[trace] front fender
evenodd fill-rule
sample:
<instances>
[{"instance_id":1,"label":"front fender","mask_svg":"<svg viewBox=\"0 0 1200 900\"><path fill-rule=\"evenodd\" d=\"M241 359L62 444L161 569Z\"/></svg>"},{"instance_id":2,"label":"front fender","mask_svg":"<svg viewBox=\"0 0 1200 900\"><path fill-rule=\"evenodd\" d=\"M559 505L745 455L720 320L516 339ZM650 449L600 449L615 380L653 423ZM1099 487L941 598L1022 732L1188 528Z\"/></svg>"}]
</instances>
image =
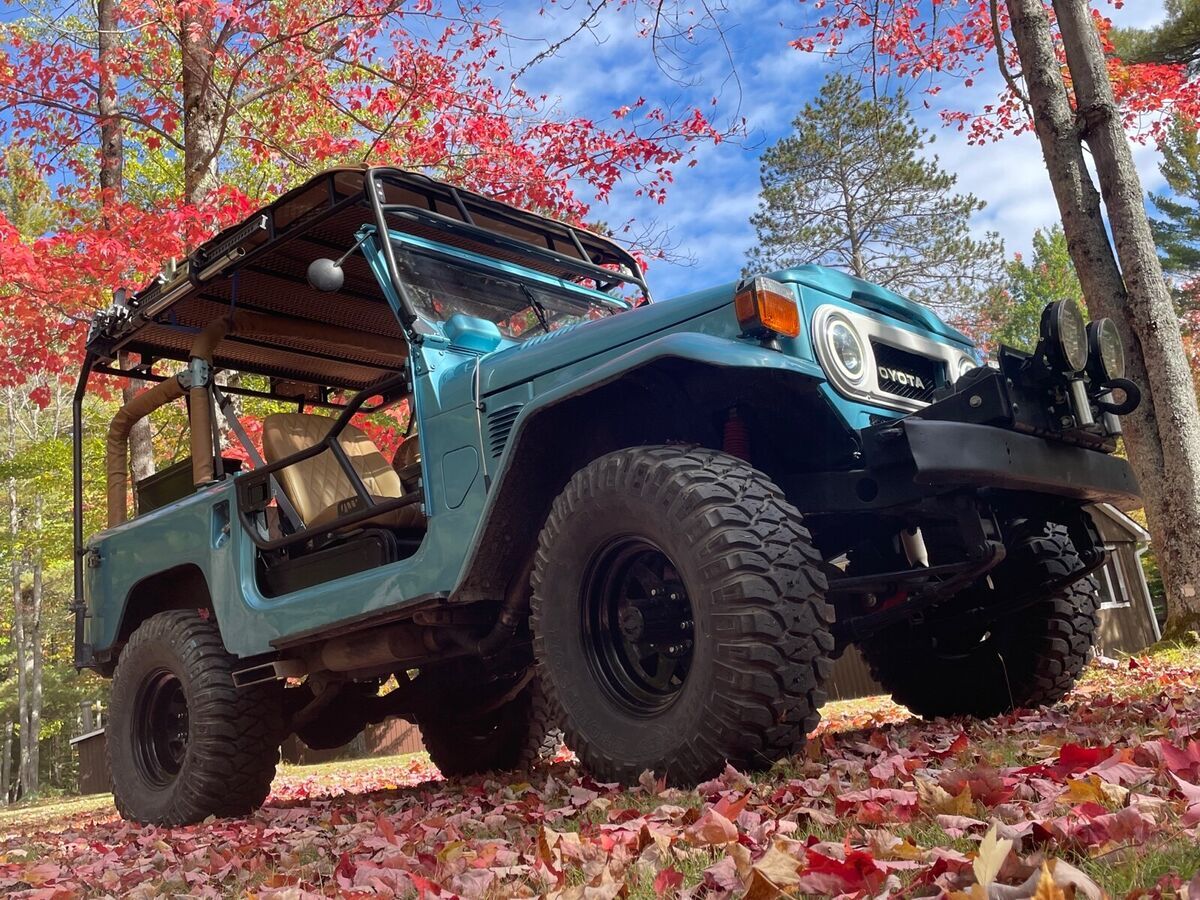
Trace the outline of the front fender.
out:
<instances>
[{"instance_id":1,"label":"front fender","mask_svg":"<svg viewBox=\"0 0 1200 900\"><path fill-rule=\"evenodd\" d=\"M603 387L657 362L672 359L723 369L754 369L787 372L820 384L827 380L821 367L815 362L788 356L778 351L740 340L690 332L669 334L642 344L534 398L524 406L514 422L509 443L493 475L493 487L499 487L510 467L523 432L535 417L554 407ZM485 523L498 492L492 489L481 521Z\"/></svg>"},{"instance_id":2,"label":"front fender","mask_svg":"<svg viewBox=\"0 0 1200 900\"><path fill-rule=\"evenodd\" d=\"M647 364L667 358L674 358L720 368L768 369L796 373L823 383L827 379L818 363L791 356L743 339L733 339L693 332L668 334L642 344L612 359L581 376L549 392L527 405L526 410L548 406L607 383Z\"/></svg>"},{"instance_id":3,"label":"front fender","mask_svg":"<svg viewBox=\"0 0 1200 900\"><path fill-rule=\"evenodd\" d=\"M578 465L564 464L563 454L551 453L540 436L530 437L546 414L666 361L693 365L708 371L769 373L814 389L827 380L818 364L746 341L693 332L668 334L641 344L535 396L524 405L513 422L508 443L493 473L487 498L454 592L454 599L467 601L495 595L496 591L504 589L511 575L509 561L527 553L530 527L534 540L550 502ZM552 456L553 465L532 466L532 477L526 464L533 453ZM555 435L555 440L572 440L575 436ZM564 476L557 468L569 469Z\"/></svg>"}]
</instances>

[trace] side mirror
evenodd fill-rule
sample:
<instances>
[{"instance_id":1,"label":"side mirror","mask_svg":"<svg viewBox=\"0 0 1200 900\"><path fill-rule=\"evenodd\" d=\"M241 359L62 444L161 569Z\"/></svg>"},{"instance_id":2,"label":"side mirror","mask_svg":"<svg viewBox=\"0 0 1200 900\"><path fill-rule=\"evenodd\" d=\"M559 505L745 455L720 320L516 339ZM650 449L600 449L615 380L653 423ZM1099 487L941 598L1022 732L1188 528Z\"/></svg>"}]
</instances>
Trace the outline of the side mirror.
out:
<instances>
[{"instance_id":1,"label":"side mirror","mask_svg":"<svg viewBox=\"0 0 1200 900\"><path fill-rule=\"evenodd\" d=\"M345 276L340 262L327 258L318 258L308 265L307 272L307 281L315 289L322 292L334 292L340 290L344 284Z\"/></svg>"}]
</instances>

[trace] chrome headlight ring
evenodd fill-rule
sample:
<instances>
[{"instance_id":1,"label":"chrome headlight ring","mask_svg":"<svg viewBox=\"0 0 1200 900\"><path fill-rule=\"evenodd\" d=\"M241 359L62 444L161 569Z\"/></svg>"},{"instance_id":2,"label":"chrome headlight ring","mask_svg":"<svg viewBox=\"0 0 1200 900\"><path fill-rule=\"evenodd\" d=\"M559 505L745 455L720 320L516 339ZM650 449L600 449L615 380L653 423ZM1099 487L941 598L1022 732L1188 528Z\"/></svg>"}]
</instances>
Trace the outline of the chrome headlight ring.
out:
<instances>
[{"instance_id":1,"label":"chrome headlight ring","mask_svg":"<svg viewBox=\"0 0 1200 900\"><path fill-rule=\"evenodd\" d=\"M868 355L867 344L853 323L846 316L831 312L825 319L820 338L824 344L830 360L837 368L842 377L851 384L860 385L865 381L869 368L873 363L873 357Z\"/></svg>"}]
</instances>

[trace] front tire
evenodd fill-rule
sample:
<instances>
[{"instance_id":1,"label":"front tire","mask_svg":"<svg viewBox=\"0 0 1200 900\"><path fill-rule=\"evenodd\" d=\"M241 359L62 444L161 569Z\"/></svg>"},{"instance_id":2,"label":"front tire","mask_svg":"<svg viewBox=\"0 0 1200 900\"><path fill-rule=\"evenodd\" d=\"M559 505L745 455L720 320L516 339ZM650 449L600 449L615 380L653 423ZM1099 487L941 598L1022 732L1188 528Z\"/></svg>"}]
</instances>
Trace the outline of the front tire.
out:
<instances>
[{"instance_id":1,"label":"front tire","mask_svg":"<svg viewBox=\"0 0 1200 900\"><path fill-rule=\"evenodd\" d=\"M832 608L824 600L826 581L800 515L766 476L730 455L701 448L650 445L601 456L576 474L554 503L540 537L533 577L532 620L535 653L549 710L566 735L566 742L598 780L631 783L646 769L667 775L674 783L691 784L718 773L727 762L745 769L763 768L802 747L807 734L815 727L830 666Z\"/></svg>"},{"instance_id":2,"label":"front tire","mask_svg":"<svg viewBox=\"0 0 1200 900\"><path fill-rule=\"evenodd\" d=\"M281 684L275 682L238 689L233 682L234 659L224 648L217 625L194 610L162 612L140 624L121 653L112 684L107 746L116 806L123 818L147 824L178 825L198 822L211 815L230 816L245 814L259 807L268 795L279 755L283 716Z\"/></svg>"},{"instance_id":3,"label":"front tire","mask_svg":"<svg viewBox=\"0 0 1200 900\"><path fill-rule=\"evenodd\" d=\"M1042 598L1038 602L972 633L941 633L935 625L895 625L860 646L874 677L895 700L923 718L960 715L986 718L1013 710L1056 703L1070 691L1088 661L1098 624L1099 595L1096 580L1089 576ZM1060 578L1084 567L1064 525L1040 522L1017 523L1008 559L995 572L996 592L1019 592L1052 579Z\"/></svg>"}]
</instances>

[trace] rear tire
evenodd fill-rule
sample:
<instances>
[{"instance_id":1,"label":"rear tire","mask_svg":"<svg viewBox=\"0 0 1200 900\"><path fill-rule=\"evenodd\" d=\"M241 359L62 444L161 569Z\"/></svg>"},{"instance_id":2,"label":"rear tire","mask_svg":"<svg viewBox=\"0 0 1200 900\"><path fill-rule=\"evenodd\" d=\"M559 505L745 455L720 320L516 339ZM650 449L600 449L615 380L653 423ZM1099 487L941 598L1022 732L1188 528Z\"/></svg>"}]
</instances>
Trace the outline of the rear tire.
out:
<instances>
[{"instance_id":1,"label":"rear tire","mask_svg":"<svg viewBox=\"0 0 1200 900\"><path fill-rule=\"evenodd\" d=\"M1020 708L1054 704L1069 692L1088 661L1098 623L1099 594L1096 580L1090 575L989 626L973 643L965 646L959 634L939 634L936 624L923 626L897 625L863 643L860 649L874 676L898 703L925 718L960 715L986 718ZM1019 523L1007 560L993 573L997 591L1017 591L1084 568L1065 526L1051 523Z\"/></svg>"},{"instance_id":2,"label":"rear tire","mask_svg":"<svg viewBox=\"0 0 1200 900\"><path fill-rule=\"evenodd\" d=\"M295 730L297 737L311 750L330 750L343 747L351 742L367 727L369 711L367 707L378 697L379 685L377 681L348 682L340 686L338 695L319 717Z\"/></svg>"},{"instance_id":3,"label":"rear tire","mask_svg":"<svg viewBox=\"0 0 1200 900\"><path fill-rule=\"evenodd\" d=\"M536 676L510 700L494 710L478 713L464 713L463 708L478 702L479 691L463 690L457 697L448 693L443 700L447 715L423 715L419 720L423 741L431 759L445 777L457 777L496 771L527 770L553 757L561 742L561 736L547 720Z\"/></svg>"},{"instance_id":4,"label":"rear tire","mask_svg":"<svg viewBox=\"0 0 1200 900\"><path fill-rule=\"evenodd\" d=\"M209 816L240 816L259 807L268 795L276 767L283 730L282 686L278 681L239 689L233 683L234 658L225 650L215 621L201 618L196 610L161 612L140 624L121 653L112 684L107 746L116 806L123 818L148 824L177 825L199 822Z\"/></svg>"},{"instance_id":5,"label":"rear tire","mask_svg":"<svg viewBox=\"0 0 1200 900\"><path fill-rule=\"evenodd\" d=\"M645 769L664 774L676 783L691 784L718 773L727 762L744 769L762 768L799 749L818 721L830 664L832 609L824 600L826 581L801 516L767 477L739 459L713 450L651 445L602 456L577 473L555 501L540 537L533 576L532 621L534 649L548 706L568 745L598 780L633 783Z\"/></svg>"}]
</instances>

